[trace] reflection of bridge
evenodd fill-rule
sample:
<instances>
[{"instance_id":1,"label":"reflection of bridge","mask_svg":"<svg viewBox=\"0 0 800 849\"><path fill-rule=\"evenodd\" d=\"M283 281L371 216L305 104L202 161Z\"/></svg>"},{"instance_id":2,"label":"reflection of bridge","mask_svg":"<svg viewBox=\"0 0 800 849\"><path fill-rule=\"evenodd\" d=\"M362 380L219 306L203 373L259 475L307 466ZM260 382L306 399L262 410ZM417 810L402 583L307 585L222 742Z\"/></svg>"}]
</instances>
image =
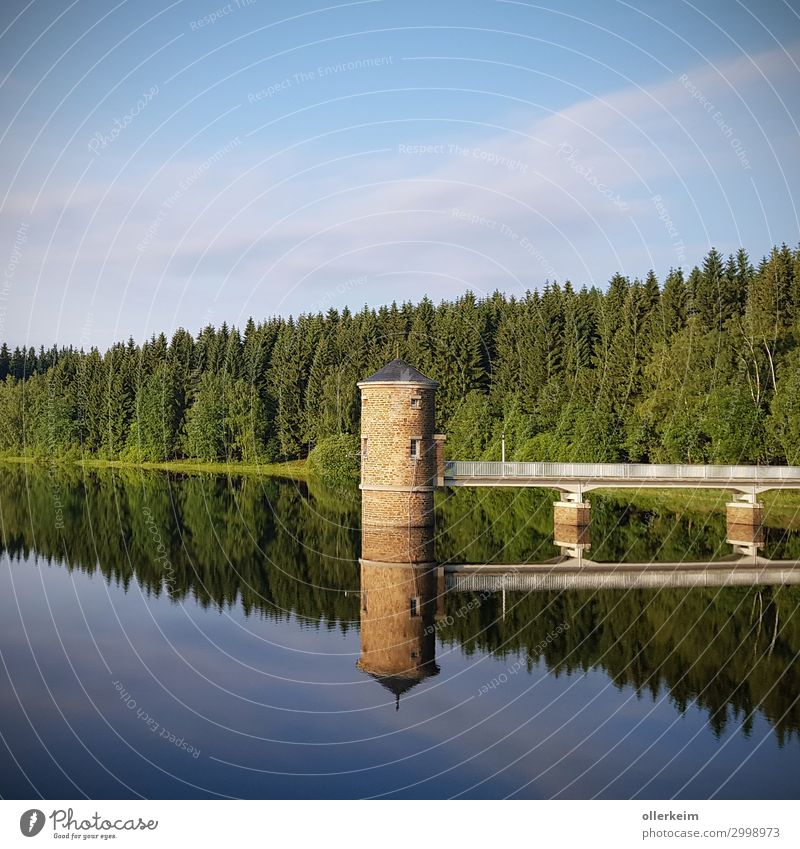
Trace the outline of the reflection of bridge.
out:
<instances>
[{"instance_id":1,"label":"reflection of bridge","mask_svg":"<svg viewBox=\"0 0 800 849\"><path fill-rule=\"evenodd\" d=\"M724 561L698 562L600 563L579 556L555 558L547 563L533 564L452 564L444 566L445 588L448 592L486 592L585 589L748 586L763 585L800 584L800 562L791 560L772 561L758 556L742 556Z\"/></svg>"}]
</instances>

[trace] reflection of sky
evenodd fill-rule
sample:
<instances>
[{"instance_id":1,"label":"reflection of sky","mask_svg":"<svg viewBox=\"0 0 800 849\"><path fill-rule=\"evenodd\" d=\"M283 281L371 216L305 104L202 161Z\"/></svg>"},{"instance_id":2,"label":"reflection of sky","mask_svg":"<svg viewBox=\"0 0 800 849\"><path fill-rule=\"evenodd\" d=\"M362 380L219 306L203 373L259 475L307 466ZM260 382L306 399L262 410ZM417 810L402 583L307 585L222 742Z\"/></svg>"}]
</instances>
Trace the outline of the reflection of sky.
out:
<instances>
[{"instance_id":1,"label":"reflection of sky","mask_svg":"<svg viewBox=\"0 0 800 849\"><path fill-rule=\"evenodd\" d=\"M0 145L4 261L13 251L14 234L23 222L30 228L9 296L7 322L12 344L98 344L211 322L244 324L247 317L414 299L451 297L466 290L520 292L553 278L603 286L615 270L641 277L652 266L662 278L671 265L692 266L713 244L726 253L745 244L756 263L774 242L797 243L797 132L799 19L791 3L606 4L569 0L553 11L525 3L395 0L338 4L318 13L309 1L243 4L211 25L197 25L213 4L141 2L110 7L96 0L68 6L8 0L3 7L9 28L0 40L0 106L6 119ZM136 104L156 86L158 92L141 108Z\"/></svg>"},{"instance_id":2,"label":"reflection of sky","mask_svg":"<svg viewBox=\"0 0 800 849\"><path fill-rule=\"evenodd\" d=\"M799 790L796 740L779 750L768 724L759 718L749 739L729 728L718 741L708 728L705 712L691 706L681 717L663 696L637 698L630 688L616 689L603 672L554 677L541 666L509 676L507 682L480 696L479 689L514 663L439 645L437 659L442 673L403 696L398 713L388 692L356 669L358 633L244 616L238 608L224 612L142 596L135 585L127 593L83 572L4 558L0 590L0 648L5 665L0 693L0 730L22 768L14 765L6 749L0 757L1 795L12 796L191 796L203 791L238 796L363 796L396 792L407 796L503 796L521 789L521 796L548 797L563 790L565 796L631 796L663 767L665 772L648 785L642 797L703 797L714 790L748 757L746 765L722 790L721 796L796 796ZM162 727L201 751L198 759L157 736ZM113 685L118 680L136 701L136 709L127 708ZM154 735L135 709L154 717L160 728Z\"/></svg>"}]
</instances>

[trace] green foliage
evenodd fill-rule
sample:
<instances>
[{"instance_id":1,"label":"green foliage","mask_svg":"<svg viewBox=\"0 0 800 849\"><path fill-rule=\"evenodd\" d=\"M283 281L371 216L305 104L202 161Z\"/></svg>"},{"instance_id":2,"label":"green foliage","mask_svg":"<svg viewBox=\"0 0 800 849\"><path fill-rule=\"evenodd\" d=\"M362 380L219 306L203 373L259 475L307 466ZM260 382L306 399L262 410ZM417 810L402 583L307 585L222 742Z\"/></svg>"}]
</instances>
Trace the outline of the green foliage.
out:
<instances>
[{"instance_id":1,"label":"green foliage","mask_svg":"<svg viewBox=\"0 0 800 849\"><path fill-rule=\"evenodd\" d=\"M771 412L768 422L768 428L775 441L779 455L783 455L790 464L800 464L800 349L795 349L780 368L777 392L771 407Z\"/></svg>"},{"instance_id":2,"label":"green foliage","mask_svg":"<svg viewBox=\"0 0 800 849\"><path fill-rule=\"evenodd\" d=\"M310 472L328 483L344 483L358 479L359 473L359 438L349 434L339 434L322 438L310 453L308 459Z\"/></svg>"},{"instance_id":3,"label":"green foliage","mask_svg":"<svg viewBox=\"0 0 800 849\"><path fill-rule=\"evenodd\" d=\"M6 463L0 481L3 521L2 552L11 571L33 554L43 566L84 572L119 587L214 609L240 609L247 615L277 620L295 616L305 627L349 632L359 623L359 495L355 483L333 489L275 479L88 469L66 466L61 469ZM473 603L463 592L446 592L435 635L442 644L509 657L524 656L557 674L583 674L591 668L604 672L615 684L652 697L667 696L680 712L692 705L706 712L717 733L737 715L746 732L758 716L769 722L781 742L800 733L796 659L800 650L800 586L683 588L495 593ZM553 541L553 493L541 490L463 488L436 494L438 562L543 562L560 553ZM713 509L697 510L682 492L665 506L663 495L650 492L647 509L630 503L631 495L618 492L613 499L592 493L592 559L599 561L704 560L727 554L724 496ZM771 524L768 509L764 552L768 557L800 558L800 534ZM541 640L563 622L570 626L555 642Z\"/></svg>"},{"instance_id":4,"label":"green foliage","mask_svg":"<svg viewBox=\"0 0 800 849\"><path fill-rule=\"evenodd\" d=\"M477 390L471 390L456 408L447 430L446 450L448 457L459 458L467 457L482 458L492 438L493 421L490 401L487 395Z\"/></svg>"},{"instance_id":5,"label":"green foliage","mask_svg":"<svg viewBox=\"0 0 800 849\"><path fill-rule=\"evenodd\" d=\"M187 415L186 426L186 445L188 455L203 460L217 460L225 457L225 380L215 374L206 372L202 377L194 402Z\"/></svg>"},{"instance_id":6,"label":"green foliage","mask_svg":"<svg viewBox=\"0 0 800 849\"><path fill-rule=\"evenodd\" d=\"M662 289L652 270L641 280L614 274L606 290L552 282L518 298L495 293L480 299L470 292L450 302L390 305L353 314L347 309L246 323L243 334L237 327L204 327L195 338L181 328L168 340L162 333L139 345L130 340L102 353L97 350L0 348L0 453L8 455L79 456L140 461L195 459L256 463L305 457L311 446L342 434L357 435L360 424L357 381L398 355L438 381L436 428L448 435L446 454L453 459L499 459L504 431L508 459L580 461L723 462L800 462L800 427L797 408L800 311L800 251L781 245L754 267L744 249L726 259L713 248L698 268L669 270Z\"/></svg>"}]
</instances>

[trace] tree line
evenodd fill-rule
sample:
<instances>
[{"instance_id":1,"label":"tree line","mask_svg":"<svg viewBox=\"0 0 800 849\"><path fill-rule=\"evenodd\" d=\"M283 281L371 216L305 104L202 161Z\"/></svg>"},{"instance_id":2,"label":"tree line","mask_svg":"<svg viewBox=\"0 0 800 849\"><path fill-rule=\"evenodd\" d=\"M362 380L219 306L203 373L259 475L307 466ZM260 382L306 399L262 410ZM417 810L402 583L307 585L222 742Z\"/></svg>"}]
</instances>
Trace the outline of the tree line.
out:
<instances>
[{"instance_id":1,"label":"tree line","mask_svg":"<svg viewBox=\"0 0 800 849\"><path fill-rule=\"evenodd\" d=\"M248 321L244 329L206 326L196 337L181 328L169 339L162 333L141 344L119 342L106 351L65 348L0 350L0 450L3 454L158 461L186 458L258 462L305 457L313 447L334 444L357 456L359 401L356 382L398 355L438 381L437 428L448 434L447 456L462 459L499 458L501 434L505 434L508 458L521 460L800 463L800 250L782 245L754 267L744 249L726 259L715 248L688 274L673 268L662 283L651 270L642 281L615 274L605 290L554 282L520 296L467 294L435 305L430 299L352 312L348 309Z\"/></svg>"}]
</instances>

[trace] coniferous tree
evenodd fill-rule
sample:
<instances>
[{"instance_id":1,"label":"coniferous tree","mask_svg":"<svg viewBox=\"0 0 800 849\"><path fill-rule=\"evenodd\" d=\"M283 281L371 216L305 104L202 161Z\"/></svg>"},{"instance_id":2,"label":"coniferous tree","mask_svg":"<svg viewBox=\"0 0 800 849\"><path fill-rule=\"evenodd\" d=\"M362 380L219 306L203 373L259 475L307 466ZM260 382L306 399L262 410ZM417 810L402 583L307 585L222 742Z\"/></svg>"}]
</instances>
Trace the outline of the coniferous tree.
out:
<instances>
[{"instance_id":1,"label":"coniferous tree","mask_svg":"<svg viewBox=\"0 0 800 849\"><path fill-rule=\"evenodd\" d=\"M463 450L498 458L501 432L507 431L508 454L533 459L574 459L787 462L797 462L794 400L800 332L800 249L775 247L755 270L743 248L725 261L714 248L685 281L682 270L669 270L662 291L653 271L641 282L614 274L606 291L550 283L517 299L496 292L482 299L470 294L435 306L430 300L349 311L247 322L243 332L233 326L203 327L196 337L179 328L169 341L160 333L142 342L117 343L106 351L0 345L0 451L6 454L95 457L245 459L304 457L322 438L358 433L360 406L356 382L398 355L440 382L436 427L454 435L445 445L449 456L463 457Z\"/></svg>"}]
</instances>

